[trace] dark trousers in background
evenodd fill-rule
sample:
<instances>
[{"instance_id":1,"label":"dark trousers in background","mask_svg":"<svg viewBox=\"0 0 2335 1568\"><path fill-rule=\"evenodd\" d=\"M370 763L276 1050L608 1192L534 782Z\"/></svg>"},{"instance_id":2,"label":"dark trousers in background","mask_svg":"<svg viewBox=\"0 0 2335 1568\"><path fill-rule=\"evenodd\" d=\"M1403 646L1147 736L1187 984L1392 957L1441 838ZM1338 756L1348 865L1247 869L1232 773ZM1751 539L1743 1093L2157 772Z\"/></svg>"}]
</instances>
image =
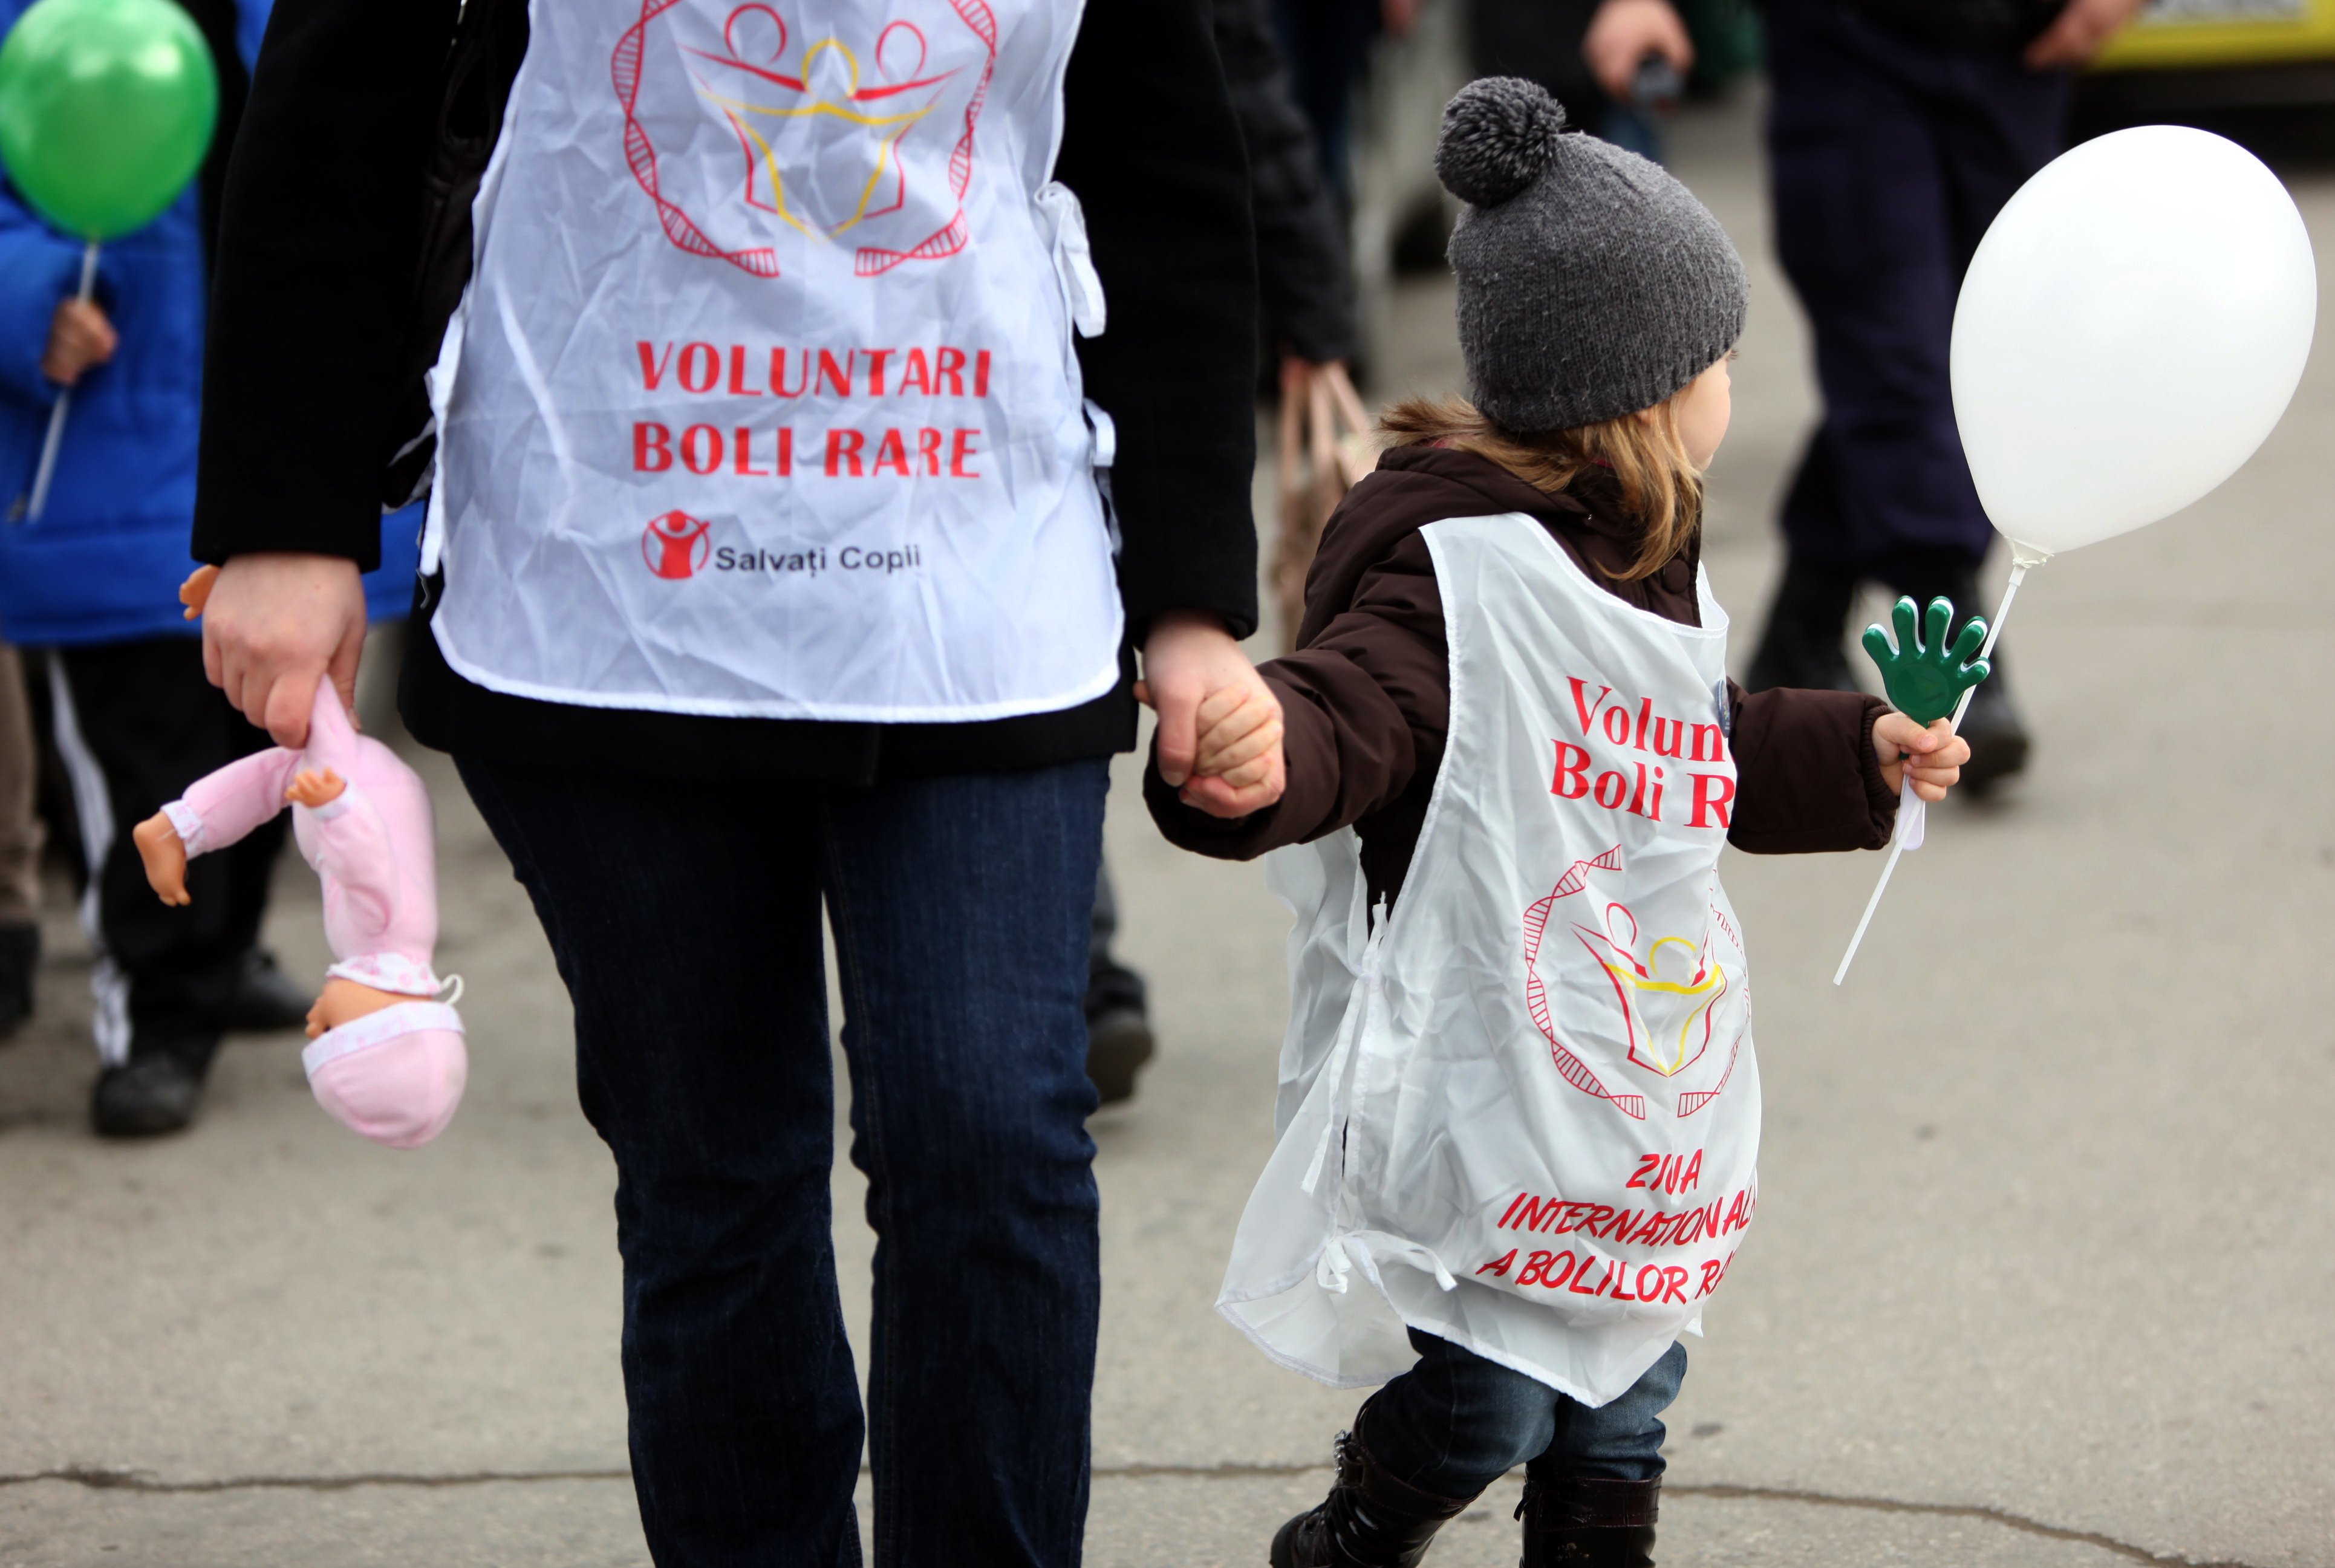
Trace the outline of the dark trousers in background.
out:
<instances>
[{"instance_id":1,"label":"dark trousers in background","mask_svg":"<svg viewBox=\"0 0 2335 1568\"><path fill-rule=\"evenodd\" d=\"M39 756L22 661L15 648L0 643L0 926L23 925L37 920L41 854L45 831L35 808Z\"/></svg>"},{"instance_id":2,"label":"dark trousers in background","mask_svg":"<svg viewBox=\"0 0 2335 1568\"><path fill-rule=\"evenodd\" d=\"M1148 990L1141 975L1116 959L1111 950L1119 926L1115 891L1107 864L1100 866L1090 924L1089 978L1084 1011L1089 1024L1112 1012L1146 1012Z\"/></svg>"},{"instance_id":3,"label":"dark trousers in background","mask_svg":"<svg viewBox=\"0 0 2335 1568\"><path fill-rule=\"evenodd\" d=\"M1313 128L1324 174L1342 210L1350 211L1354 201L1352 151L1355 94L1368 69L1371 48L1381 29L1380 0L1273 0L1274 20L1290 70L1294 98Z\"/></svg>"},{"instance_id":4,"label":"dark trousers in background","mask_svg":"<svg viewBox=\"0 0 2335 1568\"><path fill-rule=\"evenodd\" d=\"M289 827L283 814L229 848L192 859L186 878L191 904L176 909L163 905L149 885L130 830L204 775L269 744L267 734L247 722L206 679L199 640L190 636L167 636L108 644L53 649L48 653L54 740L72 782L88 876L82 916L97 951L92 970L95 1043L109 1066L156 1049L171 1051L201 1068L218 1045L265 910L272 868Z\"/></svg>"},{"instance_id":5,"label":"dark trousers in background","mask_svg":"<svg viewBox=\"0 0 2335 1568\"><path fill-rule=\"evenodd\" d=\"M865 1430L875 1473L877 1562L906 1568L1072 1564L1079 1559L1087 1500L1090 1396L1099 1309L1099 1234L1083 1010L1107 772L1105 762L906 782L861 791L577 776L460 757L463 779L532 898L575 1006L580 1102L615 1157L632 1464L646 1536L659 1568L826 1568L860 1561L853 1499ZM868 1410L864 1418L838 1297L829 1225L834 1092L820 931L822 904L834 931L845 1001L854 1162L868 1179L867 1218L877 1233Z\"/></svg>"},{"instance_id":6,"label":"dark trousers in background","mask_svg":"<svg viewBox=\"0 0 2335 1568\"><path fill-rule=\"evenodd\" d=\"M1993 537L1970 478L1952 413L1949 368L1950 327L1962 277L1989 223L2017 188L2060 150L2069 88L2067 73L2028 72L2011 51L1956 50L1897 35L1832 0L1773 0L1768 8L1768 142L1777 249L1811 324L1824 412L1786 498L1781 523L1794 553L1820 565L1903 588L1943 581L1981 561Z\"/></svg>"}]
</instances>

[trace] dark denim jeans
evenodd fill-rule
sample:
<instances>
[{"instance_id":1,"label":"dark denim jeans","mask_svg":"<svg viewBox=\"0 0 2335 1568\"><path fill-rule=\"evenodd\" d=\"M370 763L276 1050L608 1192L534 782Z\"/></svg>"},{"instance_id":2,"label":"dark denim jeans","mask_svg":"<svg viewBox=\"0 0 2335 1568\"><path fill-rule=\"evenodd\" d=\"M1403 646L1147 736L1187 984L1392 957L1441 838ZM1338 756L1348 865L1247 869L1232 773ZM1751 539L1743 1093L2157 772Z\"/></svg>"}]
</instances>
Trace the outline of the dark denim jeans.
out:
<instances>
[{"instance_id":1,"label":"dark denim jeans","mask_svg":"<svg viewBox=\"0 0 2335 1568\"><path fill-rule=\"evenodd\" d=\"M1604 1406L1591 1408L1536 1380L1415 1329L1409 1335L1421 1360L1411 1370L1391 1380L1368 1402L1363 1429L1369 1452L1400 1479L1439 1497L1472 1497L1519 1463L1527 1463L1535 1478L1545 1482L1576 1478L1638 1482L1658 1479L1666 1466L1660 1451L1667 1433L1659 1415L1677 1396L1687 1365L1684 1346L1674 1343L1628 1391Z\"/></svg>"},{"instance_id":2,"label":"dark denim jeans","mask_svg":"<svg viewBox=\"0 0 2335 1568\"><path fill-rule=\"evenodd\" d=\"M845 790L575 776L461 757L463 780L531 896L574 1003L580 1101L615 1156L632 1468L647 1540L659 1568L826 1568L860 1561L852 1499L866 1431L875 1475L877 1562L908 1568L1075 1563L1087 1505L1090 1394L1099 1307L1099 1243L1082 1007L1107 769L1101 761ZM868 1177L867 1216L877 1235L867 1417L842 1324L830 1236L833 1089L819 924L823 903L835 932L846 1006L854 1162Z\"/></svg>"}]
</instances>

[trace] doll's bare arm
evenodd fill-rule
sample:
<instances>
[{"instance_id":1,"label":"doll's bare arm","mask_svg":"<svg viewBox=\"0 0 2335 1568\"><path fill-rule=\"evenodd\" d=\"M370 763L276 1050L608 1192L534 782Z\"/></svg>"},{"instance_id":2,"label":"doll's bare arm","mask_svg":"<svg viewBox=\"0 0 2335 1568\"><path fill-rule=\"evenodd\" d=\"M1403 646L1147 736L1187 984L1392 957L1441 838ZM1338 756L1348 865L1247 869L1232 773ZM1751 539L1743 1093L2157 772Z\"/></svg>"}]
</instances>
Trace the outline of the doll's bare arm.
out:
<instances>
[{"instance_id":1,"label":"doll's bare arm","mask_svg":"<svg viewBox=\"0 0 2335 1568\"><path fill-rule=\"evenodd\" d=\"M132 835L152 886L165 903L181 906L190 900L184 883L189 857L231 846L283 809L285 782L297 764L297 754L272 747L247 756L196 781L182 798L138 825Z\"/></svg>"}]
</instances>

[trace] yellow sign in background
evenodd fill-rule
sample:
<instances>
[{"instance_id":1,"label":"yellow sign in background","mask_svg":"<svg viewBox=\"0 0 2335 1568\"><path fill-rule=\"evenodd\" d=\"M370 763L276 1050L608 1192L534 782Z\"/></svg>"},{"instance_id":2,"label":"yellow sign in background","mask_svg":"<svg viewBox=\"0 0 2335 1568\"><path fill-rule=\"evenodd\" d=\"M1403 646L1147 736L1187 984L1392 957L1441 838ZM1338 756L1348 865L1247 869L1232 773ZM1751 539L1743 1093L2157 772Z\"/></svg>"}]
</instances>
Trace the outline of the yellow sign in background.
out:
<instances>
[{"instance_id":1,"label":"yellow sign in background","mask_svg":"<svg viewBox=\"0 0 2335 1568\"><path fill-rule=\"evenodd\" d=\"M2094 68L2102 71L2201 68L2335 59L2335 0L2151 0L2136 21L2106 48Z\"/></svg>"}]
</instances>

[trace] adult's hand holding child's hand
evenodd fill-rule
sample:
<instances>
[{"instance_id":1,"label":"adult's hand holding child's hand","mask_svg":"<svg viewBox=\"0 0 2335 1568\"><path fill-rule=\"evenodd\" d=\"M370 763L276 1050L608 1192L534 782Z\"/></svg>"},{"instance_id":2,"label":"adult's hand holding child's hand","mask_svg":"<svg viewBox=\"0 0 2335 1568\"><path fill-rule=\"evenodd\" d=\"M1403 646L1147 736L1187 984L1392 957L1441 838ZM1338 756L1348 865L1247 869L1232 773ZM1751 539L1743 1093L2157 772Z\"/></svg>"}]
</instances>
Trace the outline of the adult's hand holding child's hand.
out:
<instances>
[{"instance_id":1,"label":"adult's hand holding child's hand","mask_svg":"<svg viewBox=\"0 0 2335 1568\"><path fill-rule=\"evenodd\" d=\"M1178 790L1186 804L1224 818L1244 816L1278 801L1285 781L1279 740L1282 718L1278 701L1218 619L1205 613L1178 611L1158 617L1145 643L1143 680L1137 683L1136 695L1158 712L1158 764L1162 779Z\"/></svg>"},{"instance_id":2,"label":"adult's hand holding child's hand","mask_svg":"<svg viewBox=\"0 0 2335 1568\"><path fill-rule=\"evenodd\" d=\"M1969 743L1950 731L1951 720L1940 718L1925 728L1903 712L1892 711L1880 716L1873 729L1872 739L1885 785L1894 792L1899 790L1909 768L1918 798L1932 804L1943 799L1949 789L1958 781L1961 766L1970 760Z\"/></svg>"},{"instance_id":3,"label":"adult's hand holding child's hand","mask_svg":"<svg viewBox=\"0 0 2335 1568\"><path fill-rule=\"evenodd\" d=\"M1198 711L1197 754L1192 774L1178 797L1187 805L1224 818L1245 817L1278 800L1285 786L1285 754L1283 748L1284 721L1280 707L1267 687L1261 692L1245 687L1225 688L1203 702Z\"/></svg>"},{"instance_id":4,"label":"adult's hand holding child's hand","mask_svg":"<svg viewBox=\"0 0 2335 1568\"><path fill-rule=\"evenodd\" d=\"M355 562L344 557L312 554L266 552L235 557L220 568L201 607L205 673L247 720L267 730L278 746L304 748L317 682L329 677L354 722L354 682L366 625L365 598Z\"/></svg>"}]
</instances>

